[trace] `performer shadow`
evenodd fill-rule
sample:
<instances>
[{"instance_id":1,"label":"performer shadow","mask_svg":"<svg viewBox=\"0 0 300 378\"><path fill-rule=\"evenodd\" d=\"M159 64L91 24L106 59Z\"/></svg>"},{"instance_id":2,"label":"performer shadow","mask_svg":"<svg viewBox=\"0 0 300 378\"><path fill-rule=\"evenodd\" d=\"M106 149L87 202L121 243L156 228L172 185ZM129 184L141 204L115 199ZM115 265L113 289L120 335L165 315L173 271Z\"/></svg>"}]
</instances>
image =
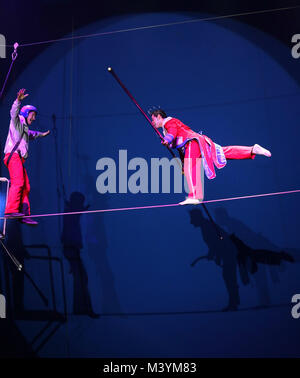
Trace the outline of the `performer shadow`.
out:
<instances>
[{"instance_id":1,"label":"performer shadow","mask_svg":"<svg viewBox=\"0 0 300 378\"><path fill-rule=\"evenodd\" d=\"M295 258L292 253L288 250L283 251L259 233L253 231L239 220L230 217L226 209L218 207L215 211L215 215L217 223L225 228L229 232L231 240L235 244L238 251L237 259L242 283L245 285L251 284L251 276L253 277L257 290L259 306L266 306L270 305L271 301L270 291L268 282L270 277L272 283L276 283L280 282L280 272L284 271L286 262L291 263L295 263Z\"/></svg>"},{"instance_id":2,"label":"performer shadow","mask_svg":"<svg viewBox=\"0 0 300 378\"><path fill-rule=\"evenodd\" d=\"M284 260L291 263L295 262L294 258L288 253L283 251L277 252L271 251L264 249L253 249L247 245L240 239L234 234L229 236L238 249L237 259L240 272L241 279L244 285L246 285L250 283L249 273L252 274L256 273L258 270L258 264L263 264L271 266L281 266ZM271 279L275 282L279 282L279 274L274 270L270 270Z\"/></svg>"},{"instance_id":3,"label":"performer shadow","mask_svg":"<svg viewBox=\"0 0 300 378\"><path fill-rule=\"evenodd\" d=\"M89 257L94 264L95 271L97 274L97 285L100 284L95 291L97 294L97 303L101 309L101 312L108 314L119 314L123 317L124 316L122 312L115 284L115 279L107 254L107 250L109 246L106 233L104 221L104 215L102 213L93 215L90 214L83 216L82 223L84 228L85 244ZM94 188L97 177L92 175L89 168L94 166L90 163L91 157L88 155L77 152L78 166L81 171L80 175L85 186L85 192L90 194L92 186ZM107 204L105 195L98 195L95 202L92 202L97 209L107 209ZM91 200L95 200L94 196L89 199Z\"/></svg>"},{"instance_id":4,"label":"performer shadow","mask_svg":"<svg viewBox=\"0 0 300 378\"><path fill-rule=\"evenodd\" d=\"M259 307L270 305L270 297L266 272L266 268L270 269L270 275L273 282L279 282L279 273L278 268L284 269L284 262L294 263L295 259L291 254L284 251L277 252L274 246L273 250L265 249L255 249L244 243L236 234L239 231L237 219L234 225L237 229L236 233L229 233L219 226L217 226L223 239L217 238L215 229L210 221L204 217L201 209L194 209L190 211L191 223L196 227L201 227L203 238L207 245L209 250L208 254L198 258L190 265L194 266L199 260L206 259L214 261L217 265L222 267L222 272L223 278L228 294L229 299L228 304L223 310L225 311L232 310L237 310L240 300L237 276L238 271L243 285L247 285L251 283L250 277L253 275L258 293ZM217 221L220 220L220 215L228 214L222 209L216 209ZM260 237L253 232L255 240L259 241ZM266 245L266 240L262 237L265 241L264 246ZM271 268L277 268L276 270Z\"/></svg>"},{"instance_id":5,"label":"performer shadow","mask_svg":"<svg viewBox=\"0 0 300 378\"><path fill-rule=\"evenodd\" d=\"M236 247L228 235L223 229L219 228L220 235L222 236L222 240L216 235L216 231L210 220L205 217L200 209L194 209L190 211L190 221L193 226L201 228L203 240L204 240L208 247L208 253L196 259L190 266L194 266L199 260L206 259L210 261L214 261L216 265L222 267L222 275L226 289L228 293L228 304L222 311L233 311L237 310L240 300L237 279L237 251Z\"/></svg>"},{"instance_id":6,"label":"performer shadow","mask_svg":"<svg viewBox=\"0 0 300 378\"><path fill-rule=\"evenodd\" d=\"M90 258L94 262L96 270L98 274L99 283L100 287L97 291L97 300L99 300L100 306L104 314L119 314L123 316L115 284L115 278L107 255L108 243L102 214L98 214L95 216L88 216L85 218L86 224L86 231L87 247ZM97 202L97 208L102 209L107 208L105 199L103 198Z\"/></svg>"},{"instance_id":7,"label":"performer shadow","mask_svg":"<svg viewBox=\"0 0 300 378\"><path fill-rule=\"evenodd\" d=\"M81 214L74 215L68 215L63 217L63 228L61 237L61 241L63 246L63 254L68 261L70 266L70 270L69 272L73 277L73 314L78 315L87 315L93 318L98 318L100 314L97 314L93 311L91 299L88 286L88 276L81 257L81 251L83 248L83 241L80 220ZM85 199L83 194L79 192L73 192L70 196L69 200L65 202L65 212L80 212L88 209L89 205L84 205Z\"/></svg>"}]
</instances>

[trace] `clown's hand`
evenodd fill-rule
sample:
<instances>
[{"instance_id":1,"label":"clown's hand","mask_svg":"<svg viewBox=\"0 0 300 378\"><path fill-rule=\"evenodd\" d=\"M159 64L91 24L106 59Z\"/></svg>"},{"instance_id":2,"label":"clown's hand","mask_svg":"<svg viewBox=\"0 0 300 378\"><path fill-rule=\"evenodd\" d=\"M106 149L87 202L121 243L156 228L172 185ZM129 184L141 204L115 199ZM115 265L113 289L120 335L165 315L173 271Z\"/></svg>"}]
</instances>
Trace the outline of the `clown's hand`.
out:
<instances>
[{"instance_id":1,"label":"clown's hand","mask_svg":"<svg viewBox=\"0 0 300 378\"><path fill-rule=\"evenodd\" d=\"M47 131L42 133L42 137L44 137L50 134L50 130Z\"/></svg>"},{"instance_id":2,"label":"clown's hand","mask_svg":"<svg viewBox=\"0 0 300 378\"><path fill-rule=\"evenodd\" d=\"M20 102L21 101L29 95L30 94L25 94L26 89L22 88L22 90L21 88L17 94L17 98Z\"/></svg>"}]
</instances>

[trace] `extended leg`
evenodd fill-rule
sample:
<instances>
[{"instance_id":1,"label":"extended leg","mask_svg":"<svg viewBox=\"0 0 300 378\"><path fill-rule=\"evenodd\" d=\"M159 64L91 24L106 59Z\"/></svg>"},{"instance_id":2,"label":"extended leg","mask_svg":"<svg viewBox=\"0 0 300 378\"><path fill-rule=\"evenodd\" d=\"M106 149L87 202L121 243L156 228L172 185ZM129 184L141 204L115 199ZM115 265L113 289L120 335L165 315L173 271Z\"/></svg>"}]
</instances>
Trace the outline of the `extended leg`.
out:
<instances>
[{"instance_id":1,"label":"extended leg","mask_svg":"<svg viewBox=\"0 0 300 378\"><path fill-rule=\"evenodd\" d=\"M226 159L254 159L256 154L257 155L261 155L269 157L271 157L271 152L257 144L253 145L255 146L230 146L222 147L223 150L225 155Z\"/></svg>"}]
</instances>

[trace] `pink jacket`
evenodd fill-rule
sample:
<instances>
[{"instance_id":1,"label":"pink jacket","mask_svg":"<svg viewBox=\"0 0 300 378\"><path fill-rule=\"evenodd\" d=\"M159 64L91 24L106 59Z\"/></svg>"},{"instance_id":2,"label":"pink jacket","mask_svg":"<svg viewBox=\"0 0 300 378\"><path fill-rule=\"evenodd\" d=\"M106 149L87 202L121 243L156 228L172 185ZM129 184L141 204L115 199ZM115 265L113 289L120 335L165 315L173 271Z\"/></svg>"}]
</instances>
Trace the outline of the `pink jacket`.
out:
<instances>
[{"instance_id":1,"label":"pink jacket","mask_svg":"<svg viewBox=\"0 0 300 378\"><path fill-rule=\"evenodd\" d=\"M23 136L21 142L15 153L19 152L24 159L28 158L29 139L35 139L42 136L42 133L38 131L34 131L29 129L24 117L19 115L20 108L21 102L16 99L13 104L10 113L11 118L10 123L9 130L4 150L4 154L10 153L14 147L16 143L20 140L21 136Z\"/></svg>"},{"instance_id":2,"label":"pink jacket","mask_svg":"<svg viewBox=\"0 0 300 378\"><path fill-rule=\"evenodd\" d=\"M207 178L212 179L216 176L215 172L214 165L218 168L223 168L226 164L226 159L222 147L212 141L211 139L204 135L199 134L195 132L179 120L171 117L167 117L164 121L163 131L164 133L164 139L174 148L179 148L184 147L186 143L192 140L196 140L198 143L200 148L201 154L198 158L203 157L203 162L204 168Z\"/></svg>"}]
</instances>

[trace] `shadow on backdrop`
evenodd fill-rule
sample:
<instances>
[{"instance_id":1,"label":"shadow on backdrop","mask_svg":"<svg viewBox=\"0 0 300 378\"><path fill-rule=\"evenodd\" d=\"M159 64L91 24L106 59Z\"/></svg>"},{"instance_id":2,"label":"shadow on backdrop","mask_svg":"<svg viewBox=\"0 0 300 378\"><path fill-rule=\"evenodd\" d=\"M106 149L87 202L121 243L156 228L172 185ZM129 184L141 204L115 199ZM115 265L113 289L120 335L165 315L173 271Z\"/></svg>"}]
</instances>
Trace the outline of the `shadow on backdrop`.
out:
<instances>
[{"instance_id":1,"label":"shadow on backdrop","mask_svg":"<svg viewBox=\"0 0 300 378\"><path fill-rule=\"evenodd\" d=\"M107 238L103 216L103 214L97 214L93 216L85 214L84 218L85 238L87 251L91 261L93 262L97 277L93 288L97 294L97 304L99 303L101 309L101 313L108 315L111 314L118 314L124 316L122 312L115 284L115 279L107 254L109 243ZM91 188L95 188L96 177L94 177L90 170L94 165L90 156L79 151L79 147L77 144L76 149L76 155L78 159L78 167L81 172L81 176L83 179L85 193L91 193ZM103 209L107 208L106 196L102 195L98 195L94 205L98 208ZM90 201L94 201L95 197L91 194ZM95 171L93 175L98 175Z\"/></svg>"},{"instance_id":2,"label":"shadow on backdrop","mask_svg":"<svg viewBox=\"0 0 300 378\"><path fill-rule=\"evenodd\" d=\"M237 272L239 272L240 278L243 285L247 285L251 283L250 275L254 277L255 284L258 294L258 307L263 307L270 306L271 302L268 284L267 268L269 269L270 275L273 282L279 282L279 272L284 270L284 261L292 263L295 261L294 257L290 254L284 251L276 252L277 248L260 235L256 234L236 219L232 219L232 223L229 228L232 233L227 232L218 224L227 225L231 221L226 210L219 207L216 211L216 220L218 225L219 231L223 238L222 240L217 237L214 227L210 221L205 217L200 209L194 209L190 211L190 220L192 225L201 228L203 239L208 247L208 251L207 255L202 255L192 262L191 266L204 259L212 261L222 268L222 275L226 289L228 293L228 304L222 311L237 311L240 300ZM247 228L248 234L251 234L253 240L266 246L273 247L273 250L265 248L261 249L252 248L244 242L238 236L242 228Z\"/></svg>"},{"instance_id":3,"label":"shadow on backdrop","mask_svg":"<svg viewBox=\"0 0 300 378\"><path fill-rule=\"evenodd\" d=\"M83 241L80 220L81 214L72 215L64 216L63 221L63 228L61 238L63 246L63 253L66 259L68 260L70 267L69 273L73 275L73 315L87 315L93 318L98 318L100 314L97 314L93 311L91 299L88 286L88 276L81 257L81 251L83 247ZM65 212L78 212L87 210L90 206L84 204L85 198L83 194L79 192L72 192L69 200L65 202Z\"/></svg>"},{"instance_id":4,"label":"shadow on backdrop","mask_svg":"<svg viewBox=\"0 0 300 378\"><path fill-rule=\"evenodd\" d=\"M222 275L226 289L228 293L228 304L222 311L236 311L240 302L237 278L237 251L236 247L232 242L228 234L223 229L219 228L219 232L223 239L218 238L214 227L211 221L204 216L202 210L198 209L194 209L190 211L190 221L193 226L201 229L204 242L207 244L208 249L208 253L196 259L191 265L192 267L198 262L204 259L215 262L216 265L222 268Z\"/></svg>"},{"instance_id":5,"label":"shadow on backdrop","mask_svg":"<svg viewBox=\"0 0 300 378\"><path fill-rule=\"evenodd\" d=\"M286 266L284 262L295 263L299 257L298 251L285 248L283 250L270 241L261 234L253 231L241 221L229 216L228 211L224 208L220 207L215 210L215 215L217 223L225 228L231 236L232 240L238 248L238 263L239 263L241 279L244 284L251 283L249 273L253 275L257 289L258 299L260 306L265 306L270 304L270 294L268 286L268 276L272 283L280 283L280 273L285 271Z\"/></svg>"}]
</instances>

